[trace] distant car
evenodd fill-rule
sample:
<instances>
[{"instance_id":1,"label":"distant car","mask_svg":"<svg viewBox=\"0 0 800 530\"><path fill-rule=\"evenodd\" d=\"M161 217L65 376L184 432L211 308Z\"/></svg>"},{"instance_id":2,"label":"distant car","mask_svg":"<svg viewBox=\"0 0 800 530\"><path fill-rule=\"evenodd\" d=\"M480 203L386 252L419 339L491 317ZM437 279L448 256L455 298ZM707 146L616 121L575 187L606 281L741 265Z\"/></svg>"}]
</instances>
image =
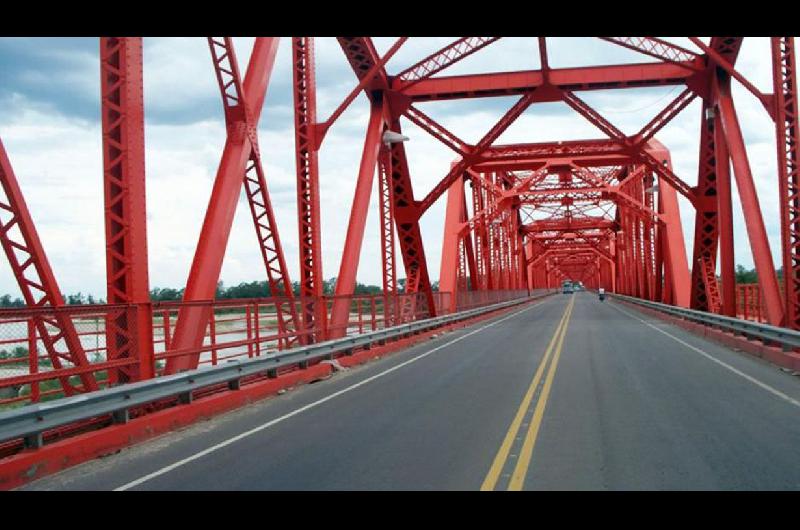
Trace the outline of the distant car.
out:
<instances>
[{"instance_id":1,"label":"distant car","mask_svg":"<svg viewBox=\"0 0 800 530\"><path fill-rule=\"evenodd\" d=\"M574 291L572 284L569 284L565 283L562 287L562 294L572 294Z\"/></svg>"}]
</instances>

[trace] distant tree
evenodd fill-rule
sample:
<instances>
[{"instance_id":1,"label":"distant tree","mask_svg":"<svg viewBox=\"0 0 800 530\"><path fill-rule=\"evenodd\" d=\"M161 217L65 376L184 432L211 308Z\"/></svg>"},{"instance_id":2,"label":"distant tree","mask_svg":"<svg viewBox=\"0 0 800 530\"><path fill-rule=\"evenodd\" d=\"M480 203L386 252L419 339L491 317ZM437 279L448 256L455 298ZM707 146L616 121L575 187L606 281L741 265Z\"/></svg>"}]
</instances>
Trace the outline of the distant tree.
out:
<instances>
[{"instance_id":1,"label":"distant tree","mask_svg":"<svg viewBox=\"0 0 800 530\"><path fill-rule=\"evenodd\" d=\"M758 283L758 277L755 269L751 269L749 270L740 264L736 266L736 271L735 275L737 284L743 284Z\"/></svg>"},{"instance_id":2,"label":"distant tree","mask_svg":"<svg viewBox=\"0 0 800 530\"><path fill-rule=\"evenodd\" d=\"M355 287L354 294L381 294L383 291L382 287L374 285L367 285L357 282Z\"/></svg>"},{"instance_id":3,"label":"distant tree","mask_svg":"<svg viewBox=\"0 0 800 530\"><path fill-rule=\"evenodd\" d=\"M333 295L335 291L336 282L338 277L332 277L329 279L323 281L323 294L327 296Z\"/></svg>"},{"instance_id":4,"label":"distant tree","mask_svg":"<svg viewBox=\"0 0 800 530\"><path fill-rule=\"evenodd\" d=\"M183 296L184 289L177 290L170 288L162 288L156 287L151 290L150 295L152 301L172 301L181 300Z\"/></svg>"},{"instance_id":5,"label":"distant tree","mask_svg":"<svg viewBox=\"0 0 800 530\"><path fill-rule=\"evenodd\" d=\"M80 291L76 293L68 295L65 298L67 305L82 305L86 303L85 297Z\"/></svg>"},{"instance_id":6,"label":"distant tree","mask_svg":"<svg viewBox=\"0 0 800 530\"><path fill-rule=\"evenodd\" d=\"M12 300L11 295L6 294L0 297L0 307L23 307L25 304L23 300L18 297Z\"/></svg>"}]
</instances>

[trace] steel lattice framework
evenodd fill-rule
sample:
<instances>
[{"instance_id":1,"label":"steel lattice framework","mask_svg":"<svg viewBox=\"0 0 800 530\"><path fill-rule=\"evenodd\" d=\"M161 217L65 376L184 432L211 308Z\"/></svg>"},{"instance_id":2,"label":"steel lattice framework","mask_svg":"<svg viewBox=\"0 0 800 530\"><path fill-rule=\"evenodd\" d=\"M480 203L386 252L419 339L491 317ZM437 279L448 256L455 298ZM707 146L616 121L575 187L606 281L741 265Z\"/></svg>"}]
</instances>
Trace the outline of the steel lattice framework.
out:
<instances>
[{"instance_id":1,"label":"steel lattice framework","mask_svg":"<svg viewBox=\"0 0 800 530\"><path fill-rule=\"evenodd\" d=\"M605 41L644 55L648 63L551 68L545 38L538 37L540 69L447 76L447 68L474 54L490 54L499 37L461 37L392 76L385 67L407 40L401 37L381 56L370 37L338 37L338 43L355 75L354 88L326 120L317 117L314 37L291 37L299 246L299 294L294 294L269 192L264 153L260 150L257 130L280 39L257 37L244 76L240 71L231 37L209 37L208 46L223 105L227 137L173 333L166 343L166 374L196 368L206 338L217 285L238 199L244 190L275 306L280 348L339 337L347 333L374 180L377 184L385 322L389 325L460 308L470 294L506 290L553 289L566 279L630 296L736 316L732 187L738 188L767 321L800 330L800 185L796 63L793 37L771 37L772 93L763 93L735 68L743 37L689 38L699 52L653 37L601 37ZM100 38L101 95L108 303L131 308L106 320L111 385L155 377L152 313L149 297L145 195L143 66L141 38L131 37ZM346 109L363 94L370 110L334 298L326 301L323 291L319 154L327 133ZM65 305L6 152L0 142L0 241L29 308L59 308ZM777 151L783 276L781 292L731 88L737 82L759 100L774 123ZM73 322L59 313L42 313L33 323L67 395L98 388ZM562 102L598 129L599 137L583 140L498 144L497 140L529 107L544 102ZM580 96L591 90L619 90L670 85L682 90L631 136L625 133ZM418 108L420 102L515 96L515 103L471 145ZM415 190L406 151L399 136L407 119L455 154L449 169L430 190ZM669 151L655 137L695 100L700 100L699 164L694 185L674 172ZM443 195L446 199L438 290L450 298L435 298L419 221ZM687 259L678 201L681 195L694 207L694 243ZM398 280L398 263L402 263L405 285Z\"/></svg>"}]
</instances>

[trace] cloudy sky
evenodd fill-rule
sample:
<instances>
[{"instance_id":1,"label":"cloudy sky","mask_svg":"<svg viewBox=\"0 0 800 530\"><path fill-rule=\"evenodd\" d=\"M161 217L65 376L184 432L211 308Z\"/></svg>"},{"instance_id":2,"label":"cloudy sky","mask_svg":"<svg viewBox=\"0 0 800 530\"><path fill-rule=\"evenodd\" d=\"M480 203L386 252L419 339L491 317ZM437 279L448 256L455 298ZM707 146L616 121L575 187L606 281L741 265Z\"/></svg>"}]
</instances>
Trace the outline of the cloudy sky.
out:
<instances>
[{"instance_id":1,"label":"cloudy sky","mask_svg":"<svg viewBox=\"0 0 800 530\"><path fill-rule=\"evenodd\" d=\"M0 132L62 291L90 293L105 297L105 285L98 40L91 38L0 38ZM148 38L144 39L148 232L151 287L183 287L191 263L225 138L223 115L206 39L199 38ZM297 278L298 264L290 42L286 37L281 43L259 128L262 157L292 280ZM320 177L323 223L324 277L337 276L368 114L367 97L360 95L329 131L320 154ZM734 94L776 264L780 251L779 218L773 124L758 101L734 81ZM497 143L599 138L603 134L562 103L535 104L498 139ZM679 87L581 93L582 97L627 134L634 133L681 91ZM496 98L420 104L421 109L467 142L476 142L517 98ZM356 84L355 77L334 37L317 38L318 118L325 119ZM650 62L648 57L596 39L563 37L547 39L551 67ZM501 40L445 71L444 75L539 68L536 38L510 38ZM245 198L239 204L221 276L226 285L265 277ZM406 144L416 197L424 196L448 170L454 153L407 121L403 131L411 140ZM696 183L700 102L695 101L656 137L671 150L675 172L692 186ZM763 91L772 92L769 38L748 38L742 48L737 68ZM363 283L380 284L377 204L374 192L358 276ZM423 216L422 230L431 277L438 279L444 205L442 198ZM454 38L414 37L388 62L387 70L394 74L450 42ZM735 207L736 262L753 267L740 207ZM0 293L20 294L5 258L0 259ZM240 69L245 70L253 38L234 38ZM693 212L686 201L682 202L683 225L689 254L692 246ZM378 51L383 54L397 38L375 38ZM673 38L672 42L697 50L687 39Z\"/></svg>"}]
</instances>

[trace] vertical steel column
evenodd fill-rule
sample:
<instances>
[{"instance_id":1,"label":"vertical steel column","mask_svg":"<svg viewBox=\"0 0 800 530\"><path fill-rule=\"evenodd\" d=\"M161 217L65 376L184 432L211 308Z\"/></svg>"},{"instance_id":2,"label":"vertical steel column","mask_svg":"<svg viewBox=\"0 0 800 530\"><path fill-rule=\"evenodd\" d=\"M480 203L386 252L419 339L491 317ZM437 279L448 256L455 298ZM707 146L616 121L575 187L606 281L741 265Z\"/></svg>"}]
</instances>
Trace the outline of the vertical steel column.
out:
<instances>
[{"instance_id":1,"label":"vertical steel column","mask_svg":"<svg viewBox=\"0 0 800 530\"><path fill-rule=\"evenodd\" d=\"M719 263L722 283L721 302L720 309L722 314L729 316L736 316L736 306L735 301L736 289L733 222L730 168L730 158L719 113L715 117L715 135L716 183L718 210L719 255ZM716 277L712 280L716 283Z\"/></svg>"},{"instance_id":2,"label":"vertical steel column","mask_svg":"<svg viewBox=\"0 0 800 530\"><path fill-rule=\"evenodd\" d=\"M303 326L305 330L315 329L314 337L308 336L308 339L324 340L326 335L326 307L317 307L323 295L323 285L320 207L318 173L318 145L316 135L316 93L313 37L292 37L296 167L300 273L299 281L302 310Z\"/></svg>"},{"instance_id":3,"label":"vertical steel column","mask_svg":"<svg viewBox=\"0 0 800 530\"><path fill-rule=\"evenodd\" d=\"M478 276L475 282L475 289L480 290L487 290L488 278L486 254L486 236L485 223L482 217L478 217L478 213L482 211L483 207L482 194L482 189L480 181L476 179L470 179L473 209L473 217L475 217L474 232L474 237L476 257L477 271Z\"/></svg>"},{"instance_id":4,"label":"vertical steel column","mask_svg":"<svg viewBox=\"0 0 800 530\"><path fill-rule=\"evenodd\" d=\"M775 98L775 117L781 216L782 256L785 291L786 328L800 329L800 152L800 128L798 124L797 81L795 50L793 37L772 37L773 78Z\"/></svg>"},{"instance_id":5,"label":"vertical steel column","mask_svg":"<svg viewBox=\"0 0 800 530\"><path fill-rule=\"evenodd\" d=\"M351 298L354 291L369 204L379 151L381 146L381 136L384 128L383 115L383 105L380 100L371 104L371 109L349 222L338 275L335 288L336 297L331 310L329 338L339 338L345 335L349 317Z\"/></svg>"},{"instance_id":6,"label":"vertical steel column","mask_svg":"<svg viewBox=\"0 0 800 530\"><path fill-rule=\"evenodd\" d=\"M716 136L714 115L716 111L712 101L704 101L702 109L698 180L695 194L696 198L696 213L692 261L691 308L706 311L716 305L716 301L709 301L707 295L703 262L709 260L716 264L718 236L717 163L715 141Z\"/></svg>"},{"instance_id":7,"label":"vertical steel column","mask_svg":"<svg viewBox=\"0 0 800 530\"><path fill-rule=\"evenodd\" d=\"M654 300L654 283L653 279L654 267L653 237L652 228L652 218L649 216L643 220L643 234L644 256L645 278L645 298L649 300ZM648 171L645 175L642 186L643 190L644 205L650 210L654 210L653 205L653 191L649 189L653 186L653 178L652 173Z\"/></svg>"},{"instance_id":8,"label":"vertical steel column","mask_svg":"<svg viewBox=\"0 0 800 530\"><path fill-rule=\"evenodd\" d=\"M677 192L667 181L659 176L658 183L660 204L662 209L661 220L664 224L665 232L663 255L665 263L665 280L668 280L673 304L682 307L689 307L691 296L692 283L687 261L685 241L682 226L678 201ZM658 152L656 158L672 172L671 159L668 152Z\"/></svg>"},{"instance_id":9,"label":"vertical steel column","mask_svg":"<svg viewBox=\"0 0 800 530\"><path fill-rule=\"evenodd\" d=\"M393 197L392 187L390 181L391 164L389 150L384 145L379 152L378 171L379 197L379 216L381 240L382 274L382 283L384 298L384 310L385 326L393 325L394 306L397 302L397 289L395 243L395 227Z\"/></svg>"},{"instance_id":10,"label":"vertical steel column","mask_svg":"<svg viewBox=\"0 0 800 530\"><path fill-rule=\"evenodd\" d=\"M442 250L440 266L439 286L440 292L451 292L450 311L455 313L456 307L456 300L458 296L458 269L460 261L461 238L459 234L461 222L465 212L462 211L464 203L464 181L463 177L454 181L448 188L444 227Z\"/></svg>"},{"instance_id":11,"label":"vertical steel column","mask_svg":"<svg viewBox=\"0 0 800 530\"><path fill-rule=\"evenodd\" d=\"M748 159L744 142L730 91L730 77L719 79L718 90L718 103L724 132L728 145L741 201L752 252L765 305L767 321L773 325L781 325L783 321L783 309L772 256Z\"/></svg>"},{"instance_id":12,"label":"vertical steel column","mask_svg":"<svg viewBox=\"0 0 800 530\"><path fill-rule=\"evenodd\" d=\"M138 364L109 370L110 385L154 377L154 364L152 314L149 292L146 218L142 39L133 37L105 37L100 40L104 186L107 285L107 300L109 304L131 304L136 306L134 322L129 320L127 312L106 318L106 339L108 360L127 359L138 359Z\"/></svg>"},{"instance_id":13,"label":"vertical steel column","mask_svg":"<svg viewBox=\"0 0 800 530\"><path fill-rule=\"evenodd\" d=\"M404 147L402 142L391 144L390 150L391 168L391 180L396 228L406 274L406 293L417 293L417 296L407 298L415 303L420 302L420 307L404 306L403 311L407 314L435 316L436 311L419 223L420 210L414 197L412 184ZM392 132L401 132L400 119L393 119L390 126Z\"/></svg>"}]
</instances>

